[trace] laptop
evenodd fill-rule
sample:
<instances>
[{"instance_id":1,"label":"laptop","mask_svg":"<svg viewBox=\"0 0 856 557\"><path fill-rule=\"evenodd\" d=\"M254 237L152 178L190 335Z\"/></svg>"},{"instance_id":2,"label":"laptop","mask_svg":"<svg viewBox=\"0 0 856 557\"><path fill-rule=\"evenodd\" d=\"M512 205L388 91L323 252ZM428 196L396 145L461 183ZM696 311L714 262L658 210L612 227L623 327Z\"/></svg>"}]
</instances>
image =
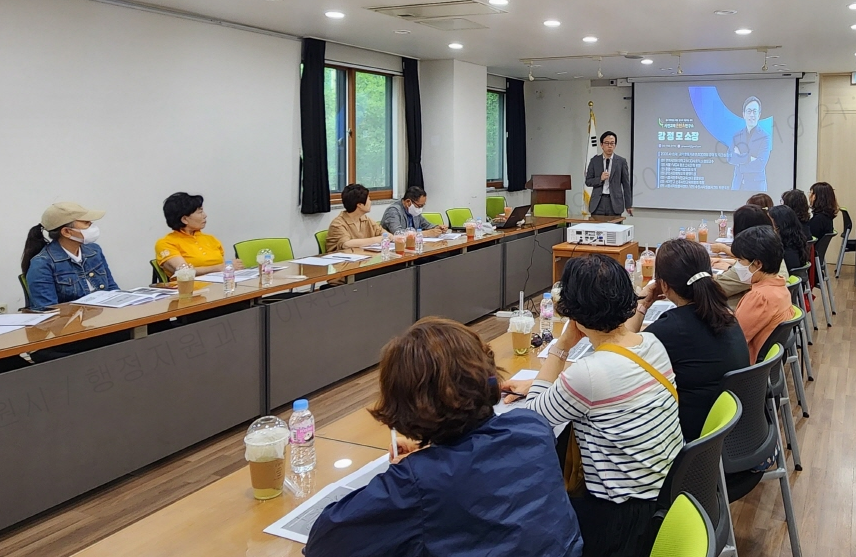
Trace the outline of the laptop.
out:
<instances>
[{"instance_id":1,"label":"laptop","mask_svg":"<svg viewBox=\"0 0 856 557\"><path fill-rule=\"evenodd\" d=\"M516 228L518 222L522 221L532 205L527 205L515 208L508 219L504 222L496 225L496 229L509 229ZM450 227L450 230L459 232L463 232L467 229L463 226L458 227Z\"/></svg>"}]
</instances>

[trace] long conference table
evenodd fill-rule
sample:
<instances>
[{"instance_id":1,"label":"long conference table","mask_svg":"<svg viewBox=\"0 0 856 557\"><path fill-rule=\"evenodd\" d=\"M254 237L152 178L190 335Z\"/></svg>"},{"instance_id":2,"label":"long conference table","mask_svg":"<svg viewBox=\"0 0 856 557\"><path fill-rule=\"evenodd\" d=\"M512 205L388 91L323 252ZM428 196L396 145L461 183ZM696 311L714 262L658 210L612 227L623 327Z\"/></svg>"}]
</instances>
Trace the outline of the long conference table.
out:
<instances>
[{"instance_id":1,"label":"long conference table","mask_svg":"<svg viewBox=\"0 0 856 557\"><path fill-rule=\"evenodd\" d=\"M111 557L117 555L157 556L172 555L211 557L245 555L249 557L302 556L303 544L264 533L264 529L304 502L285 491L282 496L266 501L257 501L253 498L248 465L241 469L154 513L77 553L74 557ZM302 486L307 492L306 499L331 483L348 475L387 452L390 441L390 430L372 419L366 409L361 409L317 431L316 440L317 467L307 477ZM509 332L490 342L502 377L506 379L522 369L539 369L541 364L534 349L525 356L515 356ZM333 464L344 459L352 461L349 467L338 468Z\"/></svg>"},{"instance_id":2,"label":"long conference table","mask_svg":"<svg viewBox=\"0 0 856 557\"><path fill-rule=\"evenodd\" d=\"M352 250L370 258L323 267L284 262L271 287L261 288L257 281L241 282L232 295L225 295L221 285L213 282L188 301L170 299L118 309L61 304L58 315L38 325L0 335L0 358L18 358L19 354L124 335L124 340L53 360L0 374L0 443L6 457L0 460L0 500L11 504L0 505L0 530L20 521L376 364L383 344L423 316L440 315L467 323L515 302L523 289L528 297L552 285L552 247L565 240L566 219L537 218L532 225L475 240L459 239L427 244L422 256L411 252L385 260L379 254ZM288 297L291 290L334 280L345 281L342 285Z\"/></svg>"}]
</instances>

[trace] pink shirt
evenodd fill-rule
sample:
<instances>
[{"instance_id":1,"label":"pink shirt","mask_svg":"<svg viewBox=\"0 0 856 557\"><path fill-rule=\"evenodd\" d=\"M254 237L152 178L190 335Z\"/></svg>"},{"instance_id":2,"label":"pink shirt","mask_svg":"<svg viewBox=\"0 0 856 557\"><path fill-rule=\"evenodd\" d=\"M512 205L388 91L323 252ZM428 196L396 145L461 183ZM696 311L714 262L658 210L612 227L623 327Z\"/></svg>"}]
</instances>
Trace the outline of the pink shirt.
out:
<instances>
[{"instance_id":1,"label":"pink shirt","mask_svg":"<svg viewBox=\"0 0 856 557\"><path fill-rule=\"evenodd\" d=\"M785 285L785 279L780 276L756 275L753 279L751 290L740 300L735 311L735 315L743 331L749 347L750 362L755 362L763 345L776 327L781 323L794 317L790 293Z\"/></svg>"}]
</instances>

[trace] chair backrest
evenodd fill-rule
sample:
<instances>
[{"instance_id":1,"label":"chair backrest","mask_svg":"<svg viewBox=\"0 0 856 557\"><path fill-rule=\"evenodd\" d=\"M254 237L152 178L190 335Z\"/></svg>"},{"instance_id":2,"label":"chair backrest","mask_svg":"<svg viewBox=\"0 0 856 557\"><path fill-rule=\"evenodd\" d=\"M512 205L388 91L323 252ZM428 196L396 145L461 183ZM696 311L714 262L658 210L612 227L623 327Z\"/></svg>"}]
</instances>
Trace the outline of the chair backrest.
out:
<instances>
[{"instance_id":1,"label":"chair backrest","mask_svg":"<svg viewBox=\"0 0 856 557\"><path fill-rule=\"evenodd\" d=\"M245 267L256 267L258 264L256 257L258 253L261 249L271 249L275 262L291 260L294 258L292 246L289 238L264 238L237 242L234 246L235 257L241 260Z\"/></svg>"},{"instance_id":2,"label":"chair backrest","mask_svg":"<svg viewBox=\"0 0 856 557\"><path fill-rule=\"evenodd\" d=\"M495 218L498 214L503 214L506 206L506 201L504 196L488 196L486 199L486 214L490 219Z\"/></svg>"},{"instance_id":3,"label":"chair backrest","mask_svg":"<svg viewBox=\"0 0 856 557\"><path fill-rule=\"evenodd\" d=\"M742 407L742 414L739 421L726 437L723 446L722 459L725 472L730 473L742 472L751 469L773 453L776 442L773 419L768 410L766 402L769 377L773 368L779 366L784 353L782 345L776 343L767 354L763 361L754 365L725 374L719 383L722 390L731 392L740 400Z\"/></svg>"},{"instance_id":4,"label":"chair backrest","mask_svg":"<svg viewBox=\"0 0 856 557\"><path fill-rule=\"evenodd\" d=\"M25 274L18 274L18 280L22 288L24 293L25 303L25 307L29 308L31 306L30 295L28 284L26 278Z\"/></svg>"},{"instance_id":5,"label":"chair backrest","mask_svg":"<svg viewBox=\"0 0 856 557\"><path fill-rule=\"evenodd\" d=\"M319 255L323 255L327 253L326 243L328 232L328 230L321 230L323 231L316 232L314 236L318 245Z\"/></svg>"},{"instance_id":6,"label":"chair backrest","mask_svg":"<svg viewBox=\"0 0 856 557\"><path fill-rule=\"evenodd\" d=\"M701 437L684 445L672 464L658 496L658 506L663 509L669 508L680 493L685 492L692 494L701 504L713 522L714 528L718 528L722 518L728 511L727 504L718 493L720 474L720 461L724 439L737 423L741 414L741 405L736 396L729 392L724 392L718 397L705 423Z\"/></svg>"},{"instance_id":7,"label":"chair backrest","mask_svg":"<svg viewBox=\"0 0 856 557\"><path fill-rule=\"evenodd\" d=\"M533 206L533 217L568 218L568 206L561 204L538 204Z\"/></svg>"},{"instance_id":8,"label":"chair backrest","mask_svg":"<svg viewBox=\"0 0 856 557\"><path fill-rule=\"evenodd\" d=\"M799 305L799 297L802 293L802 289L801 284L804 281L800 277L792 274L787 279L786 285L791 295L792 303L795 307Z\"/></svg>"},{"instance_id":9,"label":"chair backrest","mask_svg":"<svg viewBox=\"0 0 856 557\"><path fill-rule=\"evenodd\" d=\"M466 221L473 218L472 211L468 208L454 208L452 209L448 209L446 212L450 227L463 227Z\"/></svg>"},{"instance_id":10,"label":"chair backrest","mask_svg":"<svg viewBox=\"0 0 856 557\"><path fill-rule=\"evenodd\" d=\"M697 500L690 493L680 493L670 507L658 532L651 551L651 557L714 557L716 553L713 525L710 518Z\"/></svg>"},{"instance_id":11,"label":"chair backrest","mask_svg":"<svg viewBox=\"0 0 856 557\"><path fill-rule=\"evenodd\" d=\"M434 225L439 226L444 226L445 222L441 213L435 212L433 213L423 213L422 215L425 220Z\"/></svg>"},{"instance_id":12,"label":"chair backrest","mask_svg":"<svg viewBox=\"0 0 856 557\"><path fill-rule=\"evenodd\" d=\"M838 234L833 231L825 235L817 240L815 247L815 253L816 257L820 259L821 264L825 264L825 255L832 239Z\"/></svg>"},{"instance_id":13,"label":"chair backrest","mask_svg":"<svg viewBox=\"0 0 856 557\"><path fill-rule=\"evenodd\" d=\"M848 231L852 231L852 222L851 218L847 209L843 207L838 207L842 215L844 223L844 233L845 235Z\"/></svg>"},{"instance_id":14,"label":"chair backrest","mask_svg":"<svg viewBox=\"0 0 856 557\"><path fill-rule=\"evenodd\" d=\"M150 260L150 264L152 268L152 284L163 283L169 283L169 278L166 272L158 264L156 259Z\"/></svg>"},{"instance_id":15,"label":"chair backrest","mask_svg":"<svg viewBox=\"0 0 856 557\"><path fill-rule=\"evenodd\" d=\"M774 344L780 344L786 347L788 339L792 333L794 327L798 325L803 316L802 310L799 307L792 305L792 309L794 314L792 318L782 322L772 331L765 342L762 346L759 352L759 362L770 350Z\"/></svg>"}]
</instances>

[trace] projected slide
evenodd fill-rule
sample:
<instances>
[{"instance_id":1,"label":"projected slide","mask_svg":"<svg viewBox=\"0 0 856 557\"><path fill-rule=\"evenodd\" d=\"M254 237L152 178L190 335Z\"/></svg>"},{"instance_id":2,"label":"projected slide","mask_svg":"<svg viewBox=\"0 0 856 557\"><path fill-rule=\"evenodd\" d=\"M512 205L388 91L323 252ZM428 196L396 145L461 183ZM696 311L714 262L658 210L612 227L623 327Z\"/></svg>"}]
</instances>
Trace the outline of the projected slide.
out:
<instances>
[{"instance_id":1,"label":"projected slide","mask_svg":"<svg viewBox=\"0 0 856 557\"><path fill-rule=\"evenodd\" d=\"M767 192L777 201L781 193L793 186L795 79L747 80L716 82L664 82L636 84L634 91L634 205L638 207L729 210L741 205L754 193Z\"/></svg>"}]
</instances>

